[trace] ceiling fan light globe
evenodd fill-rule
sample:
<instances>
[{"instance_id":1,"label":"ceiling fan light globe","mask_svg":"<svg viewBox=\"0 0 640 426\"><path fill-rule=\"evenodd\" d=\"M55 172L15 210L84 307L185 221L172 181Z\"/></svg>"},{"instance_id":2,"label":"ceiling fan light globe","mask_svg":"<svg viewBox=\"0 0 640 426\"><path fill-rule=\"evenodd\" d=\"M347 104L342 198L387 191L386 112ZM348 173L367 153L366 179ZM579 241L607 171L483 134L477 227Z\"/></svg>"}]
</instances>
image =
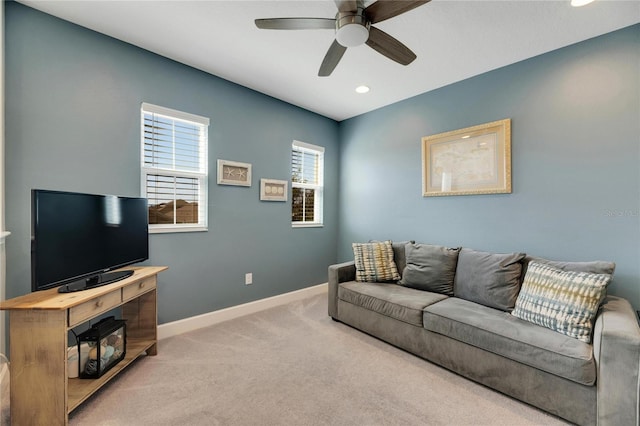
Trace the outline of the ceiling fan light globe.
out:
<instances>
[{"instance_id":1,"label":"ceiling fan light globe","mask_svg":"<svg viewBox=\"0 0 640 426\"><path fill-rule=\"evenodd\" d=\"M360 24L354 23L350 23L352 24L347 24L338 29L336 35L336 39L338 43L345 47L353 47L358 46L364 44L367 40L369 36L369 32L367 28Z\"/></svg>"}]
</instances>

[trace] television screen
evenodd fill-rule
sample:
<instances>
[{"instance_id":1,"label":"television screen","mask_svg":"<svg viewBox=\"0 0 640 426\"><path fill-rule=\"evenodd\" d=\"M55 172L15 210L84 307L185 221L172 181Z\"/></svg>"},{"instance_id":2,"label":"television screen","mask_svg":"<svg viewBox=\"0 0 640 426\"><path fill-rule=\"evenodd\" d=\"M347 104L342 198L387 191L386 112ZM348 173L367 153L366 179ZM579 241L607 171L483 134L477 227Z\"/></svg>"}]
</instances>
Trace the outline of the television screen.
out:
<instances>
[{"instance_id":1,"label":"television screen","mask_svg":"<svg viewBox=\"0 0 640 426\"><path fill-rule=\"evenodd\" d=\"M132 271L113 273L112 270L148 259L148 208L146 199L104 195L98 195L46 190L32 190L32 246L31 250L32 270L32 291L40 290L60 286L59 292L75 291L106 284L130 275Z\"/></svg>"}]
</instances>

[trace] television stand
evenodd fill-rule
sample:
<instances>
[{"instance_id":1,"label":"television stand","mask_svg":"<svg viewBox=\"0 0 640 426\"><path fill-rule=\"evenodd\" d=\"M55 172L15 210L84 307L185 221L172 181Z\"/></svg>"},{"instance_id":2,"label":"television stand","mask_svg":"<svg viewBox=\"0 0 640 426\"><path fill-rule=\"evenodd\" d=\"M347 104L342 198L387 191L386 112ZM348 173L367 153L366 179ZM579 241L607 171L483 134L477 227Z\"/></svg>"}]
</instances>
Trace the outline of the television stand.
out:
<instances>
[{"instance_id":1,"label":"television stand","mask_svg":"<svg viewBox=\"0 0 640 426\"><path fill-rule=\"evenodd\" d=\"M58 288L58 293L67 293L86 290L116 282L129 277L135 272L132 270L117 270L119 271L106 272L99 274L63 285Z\"/></svg>"},{"instance_id":2,"label":"television stand","mask_svg":"<svg viewBox=\"0 0 640 426\"><path fill-rule=\"evenodd\" d=\"M58 293L56 288L31 293L12 299L0 302L0 310L9 310L10 368L10 401L11 423L17 425L68 425L68 415L72 411L141 355L157 355L157 275L168 267L131 267L133 275L118 282L74 293ZM93 379L68 378L67 348L68 344L68 331L120 306L123 318L127 321L126 332L127 343L125 358L99 378Z\"/></svg>"}]
</instances>

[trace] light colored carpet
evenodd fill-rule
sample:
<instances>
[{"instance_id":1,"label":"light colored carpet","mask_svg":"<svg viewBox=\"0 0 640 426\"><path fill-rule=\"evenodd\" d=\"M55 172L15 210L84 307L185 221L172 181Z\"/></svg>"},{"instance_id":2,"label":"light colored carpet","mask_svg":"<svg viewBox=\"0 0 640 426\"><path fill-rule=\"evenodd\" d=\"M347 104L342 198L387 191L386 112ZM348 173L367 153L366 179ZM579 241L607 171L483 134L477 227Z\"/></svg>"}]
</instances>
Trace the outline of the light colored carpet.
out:
<instances>
[{"instance_id":1,"label":"light colored carpet","mask_svg":"<svg viewBox=\"0 0 640 426\"><path fill-rule=\"evenodd\" d=\"M332 321L327 315L326 294L314 297L160 341L158 356L141 358L71 414L70 425L403 425L563 425L562 421L541 411L484 387L340 323Z\"/></svg>"}]
</instances>

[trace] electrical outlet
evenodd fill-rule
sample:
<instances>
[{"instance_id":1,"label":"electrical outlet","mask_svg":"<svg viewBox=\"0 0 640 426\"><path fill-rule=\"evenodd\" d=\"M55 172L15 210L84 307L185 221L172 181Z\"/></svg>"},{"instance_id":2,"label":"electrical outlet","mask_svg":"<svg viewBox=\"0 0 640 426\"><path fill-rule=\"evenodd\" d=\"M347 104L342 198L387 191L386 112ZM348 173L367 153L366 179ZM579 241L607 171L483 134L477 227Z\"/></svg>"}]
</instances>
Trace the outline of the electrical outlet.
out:
<instances>
[{"instance_id":1,"label":"electrical outlet","mask_svg":"<svg viewBox=\"0 0 640 426\"><path fill-rule=\"evenodd\" d=\"M245 285L251 285L253 280L252 273L246 273L245 276Z\"/></svg>"}]
</instances>

